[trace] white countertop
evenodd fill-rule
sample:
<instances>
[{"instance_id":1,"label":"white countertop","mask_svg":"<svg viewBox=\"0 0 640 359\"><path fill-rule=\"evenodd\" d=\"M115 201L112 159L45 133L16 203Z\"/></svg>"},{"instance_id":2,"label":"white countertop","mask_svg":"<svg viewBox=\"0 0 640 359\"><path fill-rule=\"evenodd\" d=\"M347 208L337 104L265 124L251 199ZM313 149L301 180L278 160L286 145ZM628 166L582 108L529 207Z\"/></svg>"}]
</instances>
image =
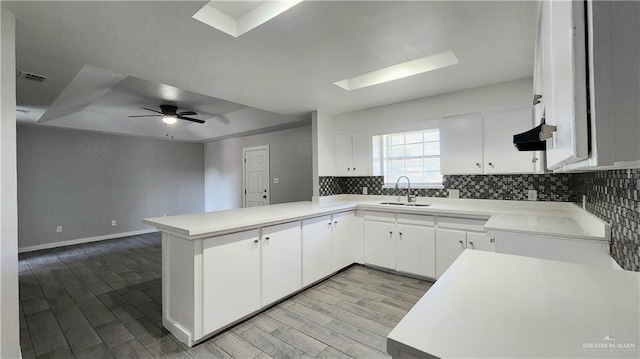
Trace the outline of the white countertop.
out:
<instances>
[{"instance_id":1,"label":"white countertop","mask_svg":"<svg viewBox=\"0 0 640 359\"><path fill-rule=\"evenodd\" d=\"M581 238L608 241L608 225L602 221L573 204L564 202L537 202L428 198L418 197L418 203L429 203L430 207L411 207L387 205L381 205L380 202L396 202L399 198L395 196L374 196L340 195L341 196L322 197L320 201L298 202L214 212L144 219L143 222L155 226L160 230L193 239L223 234L229 232L301 219L338 211L353 209L360 209L422 214L480 217L488 219L485 230L506 231Z\"/></svg>"},{"instance_id":2,"label":"white countertop","mask_svg":"<svg viewBox=\"0 0 640 359\"><path fill-rule=\"evenodd\" d=\"M328 203L324 204L316 202L306 201L308 202L296 202L230 210L173 216L149 218L142 219L144 223L152 225L163 231L192 239L207 237L260 226L286 222L343 210L355 209L355 203L349 202Z\"/></svg>"},{"instance_id":3,"label":"white countertop","mask_svg":"<svg viewBox=\"0 0 640 359\"><path fill-rule=\"evenodd\" d=\"M640 273L598 268L569 263L480 251L466 250L388 335L387 351L394 357L399 355L399 350L418 358L562 358L640 357Z\"/></svg>"}]
</instances>

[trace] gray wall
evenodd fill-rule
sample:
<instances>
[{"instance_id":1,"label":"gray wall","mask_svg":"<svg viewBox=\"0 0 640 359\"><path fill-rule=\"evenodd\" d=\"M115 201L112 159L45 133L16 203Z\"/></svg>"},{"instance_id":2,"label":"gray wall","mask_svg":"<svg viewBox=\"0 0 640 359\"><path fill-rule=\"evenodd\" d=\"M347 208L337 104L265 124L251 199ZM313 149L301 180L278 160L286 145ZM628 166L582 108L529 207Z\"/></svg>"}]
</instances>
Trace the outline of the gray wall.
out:
<instances>
[{"instance_id":1,"label":"gray wall","mask_svg":"<svg viewBox=\"0 0 640 359\"><path fill-rule=\"evenodd\" d=\"M232 138L205 143L205 211L212 211L239 208L243 207L242 198L243 187L242 182L242 148L261 145L270 145L270 180L271 204L299 201L311 200L312 194L312 149L311 126L307 125L300 127L243 137ZM275 177L279 178L279 184L272 183Z\"/></svg>"},{"instance_id":2,"label":"gray wall","mask_svg":"<svg viewBox=\"0 0 640 359\"><path fill-rule=\"evenodd\" d=\"M158 216L202 212L204 208L204 157L203 144L177 142L36 126L18 126L17 136L18 166L18 239L20 247L127 232L150 228L141 222L142 218ZM63 233L55 233L58 225L63 225ZM113 219L117 221L117 227L110 226Z\"/></svg>"}]
</instances>

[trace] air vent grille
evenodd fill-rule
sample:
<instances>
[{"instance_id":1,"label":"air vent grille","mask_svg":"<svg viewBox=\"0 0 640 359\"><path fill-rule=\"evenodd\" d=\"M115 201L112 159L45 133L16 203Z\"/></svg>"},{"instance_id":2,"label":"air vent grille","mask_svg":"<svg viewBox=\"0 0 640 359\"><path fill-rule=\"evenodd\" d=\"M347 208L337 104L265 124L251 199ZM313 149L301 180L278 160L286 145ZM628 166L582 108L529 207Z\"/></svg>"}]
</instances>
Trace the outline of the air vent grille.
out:
<instances>
[{"instance_id":1,"label":"air vent grille","mask_svg":"<svg viewBox=\"0 0 640 359\"><path fill-rule=\"evenodd\" d=\"M39 75L38 74L21 71L20 70L19 77L26 79L25 80L38 82L42 82L48 78L47 76Z\"/></svg>"}]
</instances>

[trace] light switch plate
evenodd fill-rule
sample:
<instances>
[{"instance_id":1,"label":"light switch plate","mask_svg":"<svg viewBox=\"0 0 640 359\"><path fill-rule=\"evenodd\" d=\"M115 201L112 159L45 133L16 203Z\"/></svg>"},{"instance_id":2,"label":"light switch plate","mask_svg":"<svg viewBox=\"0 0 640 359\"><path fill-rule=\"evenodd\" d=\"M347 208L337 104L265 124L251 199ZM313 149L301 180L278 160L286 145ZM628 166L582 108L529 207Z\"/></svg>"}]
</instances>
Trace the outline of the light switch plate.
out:
<instances>
[{"instance_id":1,"label":"light switch plate","mask_svg":"<svg viewBox=\"0 0 640 359\"><path fill-rule=\"evenodd\" d=\"M273 182L274 184L278 184L279 182L279 178L273 178Z\"/></svg>"},{"instance_id":2,"label":"light switch plate","mask_svg":"<svg viewBox=\"0 0 640 359\"><path fill-rule=\"evenodd\" d=\"M460 191L457 189L448 189L448 197L454 199L459 199L460 197Z\"/></svg>"},{"instance_id":3,"label":"light switch plate","mask_svg":"<svg viewBox=\"0 0 640 359\"><path fill-rule=\"evenodd\" d=\"M537 201L537 190L528 190L528 200L531 201Z\"/></svg>"},{"instance_id":4,"label":"light switch plate","mask_svg":"<svg viewBox=\"0 0 640 359\"><path fill-rule=\"evenodd\" d=\"M56 231L57 233L61 233L62 231L62 226L57 226Z\"/></svg>"}]
</instances>

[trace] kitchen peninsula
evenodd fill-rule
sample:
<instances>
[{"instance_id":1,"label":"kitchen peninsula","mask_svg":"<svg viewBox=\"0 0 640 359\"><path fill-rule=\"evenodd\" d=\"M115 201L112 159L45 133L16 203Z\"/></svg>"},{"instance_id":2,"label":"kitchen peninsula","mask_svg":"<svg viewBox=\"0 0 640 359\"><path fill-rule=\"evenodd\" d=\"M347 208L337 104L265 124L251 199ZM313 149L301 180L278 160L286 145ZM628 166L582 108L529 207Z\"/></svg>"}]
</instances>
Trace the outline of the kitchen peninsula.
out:
<instances>
[{"instance_id":1,"label":"kitchen peninsula","mask_svg":"<svg viewBox=\"0 0 640 359\"><path fill-rule=\"evenodd\" d=\"M437 280L466 248L511 254L528 255L533 240L544 251L532 252L531 256L586 263L610 269L612 261L608 254L609 226L572 203L559 203L421 198L420 206L411 206L397 201L396 196L335 196L316 202L298 202L225 211L145 219L144 223L152 225L162 232L163 278L163 325L180 340L191 346L354 263Z\"/></svg>"}]
</instances>

